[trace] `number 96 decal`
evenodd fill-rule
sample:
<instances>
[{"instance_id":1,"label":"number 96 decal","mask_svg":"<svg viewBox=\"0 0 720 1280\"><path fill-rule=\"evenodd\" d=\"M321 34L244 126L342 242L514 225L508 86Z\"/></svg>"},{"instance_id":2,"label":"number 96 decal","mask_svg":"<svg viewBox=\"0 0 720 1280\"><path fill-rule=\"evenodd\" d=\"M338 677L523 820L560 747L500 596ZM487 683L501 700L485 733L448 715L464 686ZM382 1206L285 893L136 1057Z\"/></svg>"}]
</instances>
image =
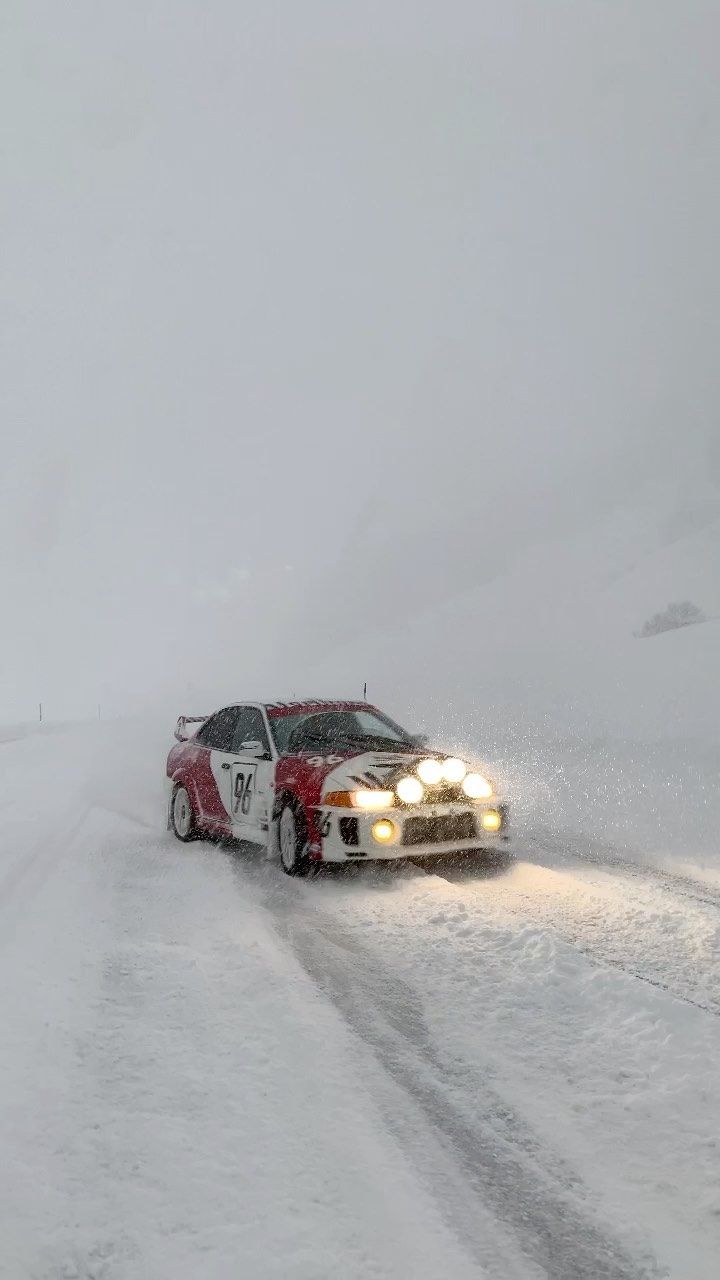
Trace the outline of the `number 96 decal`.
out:
<instances>
[{"instance_id":1,"label":"number 96 decal","mask_svg":"<svg viewBox=\"0 0 720 1280\"><path fill-rule=\"evenodd\" d=\"M250 810L256 770L255 766L246 766L240 769L234 774L233 793L233 814L247 816Z\"/></svg>"}]
</instances>

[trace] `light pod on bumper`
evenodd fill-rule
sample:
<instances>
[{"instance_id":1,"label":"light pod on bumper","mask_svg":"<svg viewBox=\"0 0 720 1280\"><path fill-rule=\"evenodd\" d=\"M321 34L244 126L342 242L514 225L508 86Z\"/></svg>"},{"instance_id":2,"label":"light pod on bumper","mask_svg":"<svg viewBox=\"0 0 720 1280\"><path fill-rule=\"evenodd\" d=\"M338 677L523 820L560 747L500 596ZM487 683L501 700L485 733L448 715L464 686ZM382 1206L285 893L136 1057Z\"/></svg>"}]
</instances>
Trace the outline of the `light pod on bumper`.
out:
<instances>
[{"instance_id":1,"label":"light pod on bumper","mask_svg":"<svg viewBox=\"0 0 720 1280\"><path fill-rule=\"evenodd\" d=\"M483 813L481 817L481 825L486 831L493 832L498 832L502 824L502 814L497 810L490 809Z\"/></svg>"},{"instance_id":2,"label":"light pod on bumper","mask_svg":"<svg viewBox=\"0 0 720 1280\"><path fill-rule=\"evenodd\" d=\"M416 804L421 802L424 796L424 789L419 779L411 776L403 777L397 784L396 791L398 796L401 801L406 804Z\"/></svg>"},{"instance_id":3,"label":"light pod on bumper","mask_svg":"<svg viewBox=\"0 0 720 1280\"><path fill-rule=\"evenodd\" d=\"M478 773L468 773L465 777L462 783L462 789L465 795L470 799L477 800L487 799L491 797L493 793L493 789L488 780Z\"/></svg>"},{"instance_id":4,"label":"light pod on bumper","mask_svg":"<svg viewBox=\"0 0 720 1280\"><path fill-rule=\"evenodd\" d=\"M445 780L450 783L460 783L468 772L467 765L460 759L451 757L445 760L442 764L442 775Z\"/></svg>"},{"instance_id":5,"label":"light pod on bumper","mask_svg":"<svg viewBox=\"0 0 720 1280\"><path fill-rule=\"evenodd\" d=\"M441 781L443 777L443 769L442 762L436 759L429 758L419 762L417 769L417 773L422 782L428 785L435 785Z\"/></svg>"}]
</instances>

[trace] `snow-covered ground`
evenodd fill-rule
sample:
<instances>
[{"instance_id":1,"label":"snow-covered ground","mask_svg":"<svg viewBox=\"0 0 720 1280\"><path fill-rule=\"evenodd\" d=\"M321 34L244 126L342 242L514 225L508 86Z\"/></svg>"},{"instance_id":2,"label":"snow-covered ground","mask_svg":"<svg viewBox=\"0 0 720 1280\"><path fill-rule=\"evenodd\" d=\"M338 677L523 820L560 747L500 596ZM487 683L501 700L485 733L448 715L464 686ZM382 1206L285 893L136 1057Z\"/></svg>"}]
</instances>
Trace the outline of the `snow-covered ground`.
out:
<instances>
[{"instance_id":1,"label":"snow-covered ground","mask_svg":"<svg viewBox=\"0 0 720 1280\"><path fill-rule=\"evenodd\" d=\"M0 1059L0 1274L10 1280L186 1280L232 1280L236 1277L480 1277L567 1280L656 1276L712 1280L720 1251L720 961L720 884L690 865L632 861L610 838L588 845L521 818L516 861L504 869L367 869L295 883L252 850L177 845L162 829L163 725L128 723L0 733L0 943L3 969Z\"/></svg>"}]
</instances>

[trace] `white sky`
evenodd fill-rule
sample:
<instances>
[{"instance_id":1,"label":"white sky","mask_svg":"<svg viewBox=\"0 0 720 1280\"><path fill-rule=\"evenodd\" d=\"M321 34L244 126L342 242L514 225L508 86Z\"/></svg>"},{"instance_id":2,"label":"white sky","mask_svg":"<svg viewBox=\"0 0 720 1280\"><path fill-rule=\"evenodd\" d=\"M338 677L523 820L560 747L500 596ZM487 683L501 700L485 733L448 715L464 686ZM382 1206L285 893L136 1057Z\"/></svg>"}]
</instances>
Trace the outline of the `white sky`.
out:
<instances>
[{"instance_id":1,"label":"white sky","mask_svg":"<svg viewBox=\"0 0 720 1280\"><path fill-rule=\"evenodd\" d=\"M483 0L272 3L268 0L64 0L5 0L0 21L2 120L2 467L0 471L0 720L30 716L39 697L54 716L87 714L99 700L112 711L194 688L204 665L238 673L238 696L277 669L277 638L318 646L374 608L382 580L400 581L398 607L413 607L424 583L410 568L419 536L432 546L438 579L471 581L550 528L575 530L614 501L628 501L647 477L688 485L719 473L718 374L720 11L714 0Z\"/></svg>"}]
</instances>

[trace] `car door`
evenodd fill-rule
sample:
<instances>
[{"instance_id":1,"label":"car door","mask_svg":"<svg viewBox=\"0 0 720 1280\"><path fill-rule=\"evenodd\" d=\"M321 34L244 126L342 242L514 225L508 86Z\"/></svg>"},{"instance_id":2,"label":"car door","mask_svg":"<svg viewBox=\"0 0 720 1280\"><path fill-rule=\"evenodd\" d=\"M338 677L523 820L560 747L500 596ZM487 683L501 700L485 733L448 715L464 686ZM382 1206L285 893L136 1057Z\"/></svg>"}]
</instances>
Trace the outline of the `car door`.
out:
<instances>
[{"instance_id":1,"label":"car door","mask_svg":"<svg viewBox=\"0 0 720 1280\"><path fill-rule=\"evenodd\" d=\"M264 845L268 839L274 794L274 766L269 739L263 715L259 708L247 706L242 708L235 730L233 759L231 767L232 791L232 819L233 833L240 839Z\"/></svg>"},{"instance_id":2,"label":"car door","mask_svg":"<svg viewBox=\"0 0 720 1280\"><path fill-rule=\"evenodd\" d=\"M232 804L232 764L235 759L233 749L236 728L242 708L237 706L226 708L215 714L202 728L197 736L199 757L196 775L200 781L198 793L203 818L213 824L227 829L231 828Z\"/></svg>"}]
</instances>

